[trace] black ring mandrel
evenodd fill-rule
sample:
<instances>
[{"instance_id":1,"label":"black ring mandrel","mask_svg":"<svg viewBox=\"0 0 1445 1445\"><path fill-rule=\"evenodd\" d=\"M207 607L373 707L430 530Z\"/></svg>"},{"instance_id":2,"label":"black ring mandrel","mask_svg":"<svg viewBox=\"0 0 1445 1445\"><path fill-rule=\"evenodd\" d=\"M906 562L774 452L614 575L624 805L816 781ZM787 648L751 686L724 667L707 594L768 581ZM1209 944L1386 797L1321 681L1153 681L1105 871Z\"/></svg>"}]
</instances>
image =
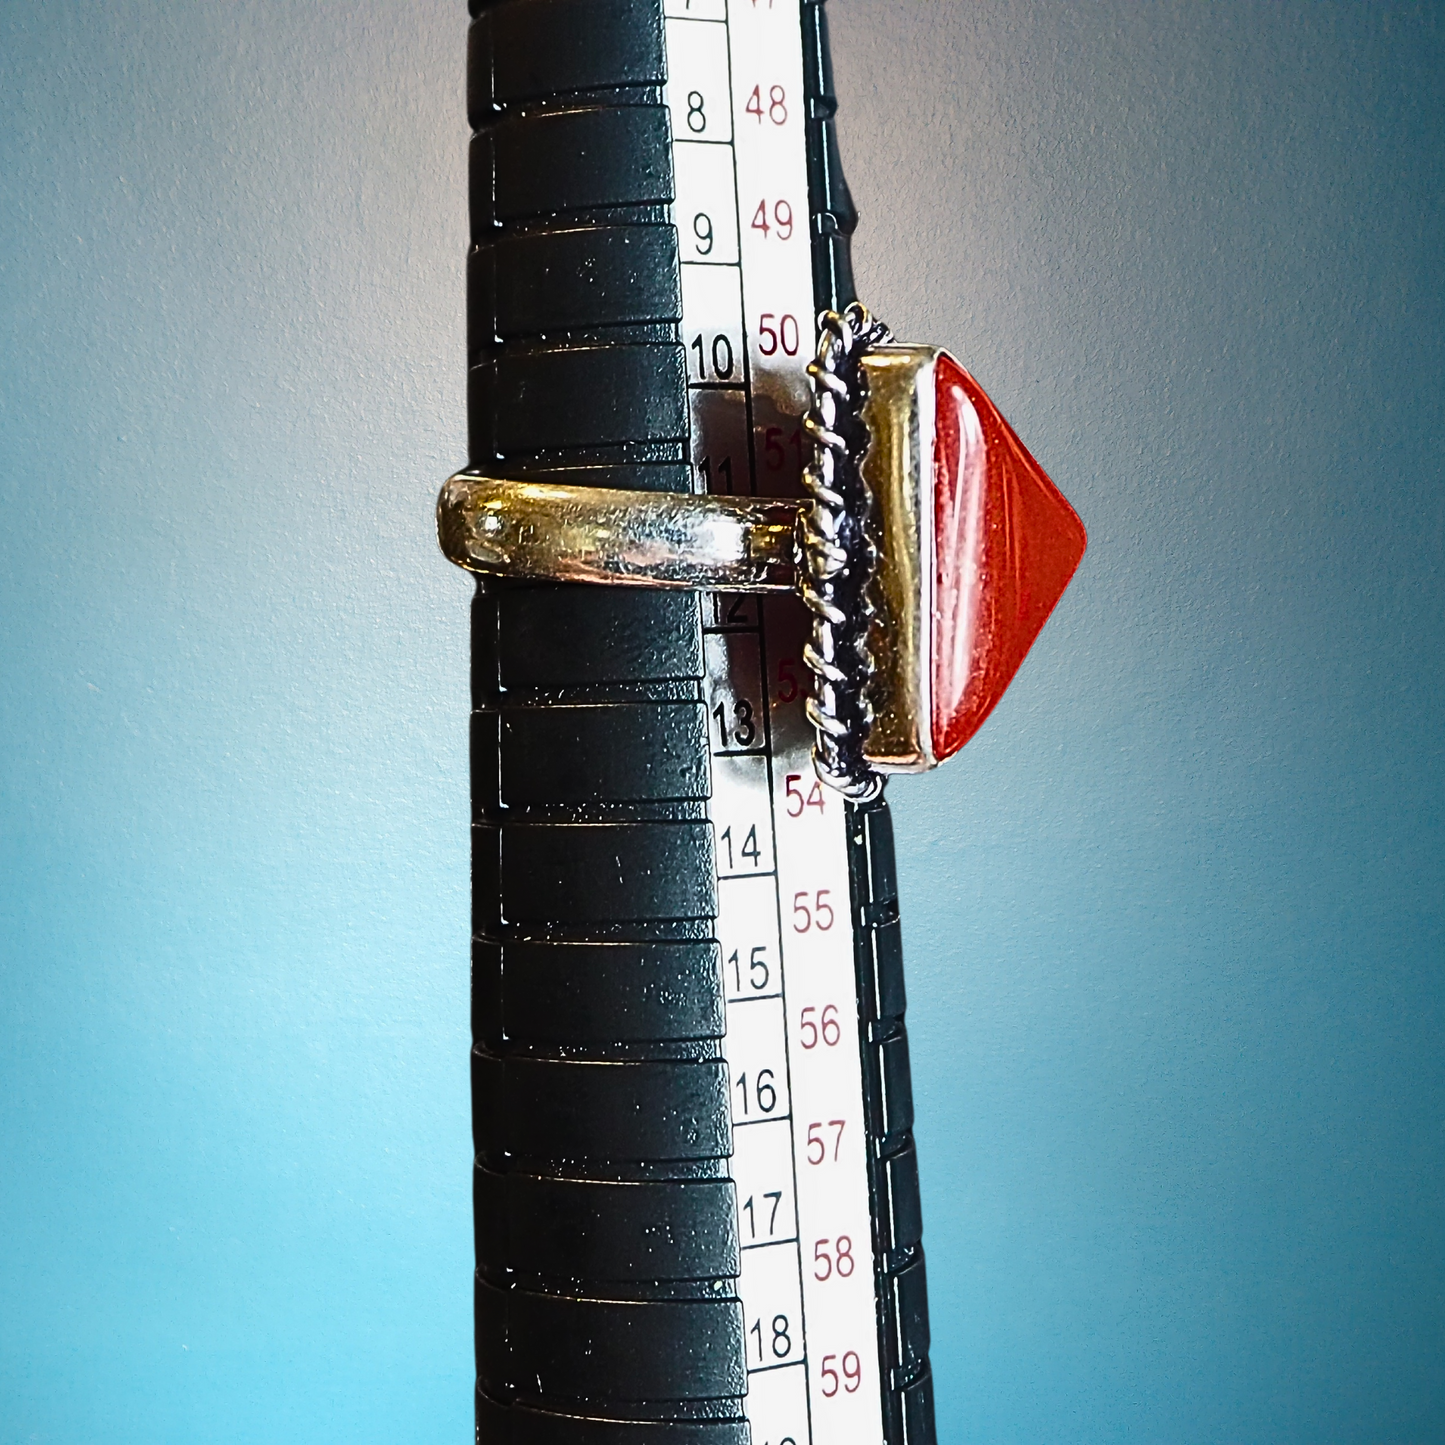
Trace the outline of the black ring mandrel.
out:
<instances>
[{"instance_id":1,"label":"black ring mandrel","mask_svg":"<svg viewBox=\"0 0 1445 1445\"><path fill-rule=\"evenodd\" d=\"M474 956L473 987L478 1437L502 1445L746 1445L743 1319L736 1296L739 1257L719 972L700 615L696 595L485 580L474 603L473 718ZM662 102L665 50L661 0L472 0L468 66L472 249L467 263L470 466L489 475L648 491L689 491L687 384L668 116ZM926 1307L891 830L880 798L847 811L885 1437L893 1445L933 1445ZM815 303L837 311L855 299L847 245L857 219L840 168L821 0L802 0Z\"/></svg>"},{"instance_id":2,"label":"black ring mandrel","mask_svg":"<svg viewBox=\"0 0 1445 1445\"><path fill-rule=\"evenodd\" d=\"M479 1438L508 1445L746 1445L743 1321L735 1290L739 1266L718 957L700 611L697 596L486 580L474 603L473 720L474 914L473 1033ZM493 475L652 491L691 490L678 245L669 211L673 190L661 0L473 0L468 65L472 247L468 262L470 464Z\"/></svg>"}]
</instances>

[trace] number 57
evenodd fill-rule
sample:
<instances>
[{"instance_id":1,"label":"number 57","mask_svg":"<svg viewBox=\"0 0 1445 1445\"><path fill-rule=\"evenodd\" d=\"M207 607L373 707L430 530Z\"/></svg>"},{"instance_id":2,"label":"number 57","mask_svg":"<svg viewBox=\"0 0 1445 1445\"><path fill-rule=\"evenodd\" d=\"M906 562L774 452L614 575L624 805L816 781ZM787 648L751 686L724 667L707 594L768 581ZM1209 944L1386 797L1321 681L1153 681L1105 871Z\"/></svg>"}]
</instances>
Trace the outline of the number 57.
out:
<instances>
[{"instance_id":1,"label":"number 57","mask_svg":"<svg viewBox=\"0 0 1445 1445\"><path fill-rule=\"evenodd\" d=\"M821 1165L827 1157L827 1144L823 1134L824 1125L822 1121L816 1121L809 1124L807 1136L807 1159L810 1165ZM846 1121L837 1119L827 1121L827 1127L834 1131L832 1158L835 1163L838 1159Z\"/></svg>"}]
</instances>

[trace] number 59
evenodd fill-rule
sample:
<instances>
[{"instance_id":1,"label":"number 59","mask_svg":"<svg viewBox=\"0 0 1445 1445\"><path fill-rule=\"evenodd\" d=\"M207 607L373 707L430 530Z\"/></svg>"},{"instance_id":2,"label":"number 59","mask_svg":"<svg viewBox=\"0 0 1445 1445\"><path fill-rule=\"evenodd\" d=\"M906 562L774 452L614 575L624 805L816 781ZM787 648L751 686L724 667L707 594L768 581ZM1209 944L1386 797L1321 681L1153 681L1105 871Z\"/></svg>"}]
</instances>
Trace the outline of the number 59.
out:
<instances>
[{"instance_id":1,"label":"number 59","mask_svg":"<svg viewBox=\"0 0 1445 1445\"><path fill-rule=\"evenodd\" d=\"M861 1382L861 1364L857 1353L851 1350L844 1353L841 1359L843 1389L848 1393L857 1392ZM838 1393L840 1381L838 1370L832 1366L839 1358L835 1353L823 1356L820 1368L821 1394L830 1399Z\"/></svg>"}]
</instances>

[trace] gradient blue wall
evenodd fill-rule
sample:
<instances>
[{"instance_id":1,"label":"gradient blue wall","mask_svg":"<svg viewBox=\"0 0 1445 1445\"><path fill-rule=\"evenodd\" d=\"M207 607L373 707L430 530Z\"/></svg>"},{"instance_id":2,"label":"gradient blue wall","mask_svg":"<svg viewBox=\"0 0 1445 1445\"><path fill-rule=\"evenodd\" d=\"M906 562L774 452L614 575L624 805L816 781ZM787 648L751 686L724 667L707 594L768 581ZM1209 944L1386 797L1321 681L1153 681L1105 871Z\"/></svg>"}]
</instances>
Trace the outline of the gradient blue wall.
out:
<instances>
[{"instance_id":1,"label":"gradient blue wall","mask_svg":"<svg viewBox=\"0 0 1445 1445\"><path fill-rule=\"evenodd\" d=\"M864 293L901 333L946 342L966 358L1085 516L1092 542L1082 573L1003 707L949 771L896 785L942 1441L1415 1442L1445 1438L1445 590L1444 13L1438 5L833 0L848 172L865 216L856 254ZM466 582L435 554L428 511L437 480L462 457L463 17L459 3L0 3L0 1442L461 1442L470 1418L466 976Z\"/></svg>"}]
</instances>

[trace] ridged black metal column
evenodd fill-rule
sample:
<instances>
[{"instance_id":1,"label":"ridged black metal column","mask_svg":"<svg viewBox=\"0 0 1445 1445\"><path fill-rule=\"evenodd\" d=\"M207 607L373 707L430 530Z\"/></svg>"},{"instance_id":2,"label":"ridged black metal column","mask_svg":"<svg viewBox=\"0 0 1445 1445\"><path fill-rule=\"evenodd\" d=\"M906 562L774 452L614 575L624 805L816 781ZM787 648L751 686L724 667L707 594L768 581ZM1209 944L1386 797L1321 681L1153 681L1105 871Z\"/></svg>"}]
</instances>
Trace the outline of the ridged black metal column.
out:
<instances>
[{"instance_id":1,"label":"ridged black metal column","mask_svg":"<svg viewBox=\"0 0 1445 1445\"><path fill-rule=\"evenodd\" d=\"M735 1285L739 1264L718 954L699 603L694 596L617 589L483 584L474 611L474 1106L477 1251L476 1319L478 1439L515 1445L746 1445L743 1323ZM471 463L497 474L659 490L691 490L677 239L667 210L673 192L661 0L473 0L469 61L472 241L468 270Z\"/></svg>"},{"instance_id":2,"label":"ridged black metal column","mask_svg":"<svg viewBox=\"0 0 1445 1445\"><path fill-rule=\"evenodd\" d=\"M850 890L856 954L861 1058L868 1133L868 1166L885 1437L890 1445L935 1445L935 1430L917 1157L912 1135L913 1109L905 1019L905 995L892 828L886 800L881 796L868 804L848 807ZM803 0L804 72L809 105L807 134L815 300L818 307L840 310L856 298L850 255L851 236L859 220L843 174L836 132L836 110L824 0Z\"/></svg>"}]
</instances>

